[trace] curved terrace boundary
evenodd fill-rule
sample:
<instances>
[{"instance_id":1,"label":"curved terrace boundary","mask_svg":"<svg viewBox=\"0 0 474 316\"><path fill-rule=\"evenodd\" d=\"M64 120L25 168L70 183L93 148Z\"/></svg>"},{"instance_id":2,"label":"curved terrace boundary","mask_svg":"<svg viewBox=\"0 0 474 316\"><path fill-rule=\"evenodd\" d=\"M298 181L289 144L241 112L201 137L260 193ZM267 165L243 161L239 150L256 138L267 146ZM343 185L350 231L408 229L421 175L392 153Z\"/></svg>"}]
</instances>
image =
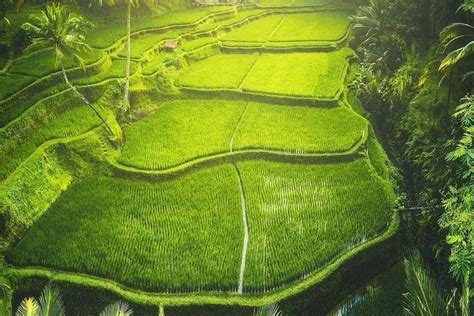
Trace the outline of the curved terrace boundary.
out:
<instances>
[{"instance_id":1,"label":"curved terrace boundary","mask_svg":"<svg viewBox=\"0 0 474 316\"><path fill-rule=\"evenodd\" d=\"M215 165L238 161L249 160L268 160L289 162L296 163L333 163L351 161L363 154L359 151L366 144L368 135L367 131L364 131L363 135L353 147L347 151L339 153L296 153L274 150L254 149L240 150L201 157L170 168L158 170L143 169L125 165L116 161L109 159L112 170L116 175L138 178L153 179L164 179L176 177L190 171Z\"/></svg>"},{"instance_id":2,"label":"curved terrace boundary","mask_svg":"<svg viewBox=\"0 0 474 316\"><path fill-rule=\"evenodd\" d=\"M162 305L173 306L206 305L204 304L219 305L260 306L270 304L287 299L324 282L345 265L350 259L363 254L370 249L388 242L396 236L400 223L399 212L393 212L388 228L383 232L357 245L334 258L323 267L307 275L302 279L294 281L273 291L263 293L245 294L217 292L200 293L198 292L174 294L145 292L124 286L112 280L76 273L60 271L54 271L50 269L37 267L11 267L5 275L15 281L31 278L40 277L46 278L53 282L63 282L111 292L130 302L138 304L158 306Z\"/></svg>"}]
</instances>

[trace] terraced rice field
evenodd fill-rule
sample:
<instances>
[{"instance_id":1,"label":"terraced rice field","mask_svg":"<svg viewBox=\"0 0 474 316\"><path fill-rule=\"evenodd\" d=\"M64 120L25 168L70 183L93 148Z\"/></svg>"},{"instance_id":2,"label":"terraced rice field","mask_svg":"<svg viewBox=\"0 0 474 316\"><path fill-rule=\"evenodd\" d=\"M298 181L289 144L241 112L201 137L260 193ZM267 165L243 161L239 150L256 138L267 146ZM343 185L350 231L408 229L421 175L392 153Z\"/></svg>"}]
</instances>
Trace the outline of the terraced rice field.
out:
<instances>
[{"instance_id":1,"label":"terraced rice field","mask_svg":"<svg viewBox=\"0 0 474 316\"><path fill-rule=\"evenodd\" d=\"M349 11L321 11L302 7L328 4L318 0L267 0L250 9L232 6L204 8L171 13L133 21L131 107L128 111L122 104L125 61L124 37L126 33L122 24L100 26L88 38L93 49L86 57L88 72L74 74L71 79L99 110L111 116L123 132L123 139L112 144L98 127L101 121L53 74L55 70L47 50L13 61L0 78L9 88L0 87L0 123L0 186L6 182L14 189L0 192L21 192L21 204L0 206L0 215L23 225L32 209L37 220L6 253L8 262L27 271L31 266L103 278L107 286L111 281L139 290L163 293L190 293L190 301L205 292L216 297L251 296L287 288L323 271L326 265L348 251L383 233L389 223L394 195L388 181L388 160L381 146L371 134L369 122L352 110L345 100L345 78L353 52L344 42L349 28ZM36 159L25 172L33 183L15 182L29 158ZM35 156L40 146L47 147L50 140L65 140L53 150ZM160 47L164 39L177 39L178 47L174 50ZM93 145L81 143L68 144L69 137L83 135ZM30 84L35 87L10 100L6 97ZM33 186L39 176L49 188ZM67 182L54 177L59 174L67 176Z\"/></svg>"},{"instance_id":2,"label":"terraced rice field","mask_svg":"<svg viewBox=\"0 0 474 316\"><path fill-rule=\"evenodd\" d=\"M131 126L125 130L127 141L124 146L119 161L130 166L147 169L164 169L200 158L227 152L253 149L260 150L271 150L280 152L308 154L342 153L348 151L367 135L367 121L344 107L329 108L317 108L293 106L278 106L255 102L216 100L180 100L166 102L152 115Z\"/></svg>"},{"instance_id":3,"label":"terraced rice field","mask_svg":"<svg viewBox=\"0 0 474 316\"><path fill-rule=\"evenodd\" d=\"M268 15L260 19L233 30L219 37L226 45L236 45L248 43L254 43L254 45L279 46L298 46L303 42L311 42L312 45L318 45L318 42L330 43L332 41L337 41L343 38L347 34L349 26L349 20L347 11L333 11L329 12L320 12L304 13L282 14Z\"/></svg>"},{"instance_id":4,"label":"terraced rice field","mask_svg":"<svg viewBox=\"0 0 474 316\"><path fill-rule=\"evenodd\" d=\"M40 265L58 269L92 274L115 280L127 285L150 291L177 291L181 289L235 291L238 284L243 232L236 171L232 165L223 165L192 173L176 180L152 183L99 176L92 176L68 190L36 224L10 254L11 260L18 265ZM261 291L299 278L324 264L336 254L384 228L388 219L389 200L385 196L384 185L372 175L365 159L359 159L353 162L334 165L304 165L284 163L250 161L237 164L245 187L249 225L251 231L244 285L246 291Z\"/></svg>"},{"instance_id":5,"label":"terraced rice field","mask_svg":"<svg viewBox=\"0 0 474 316\"><path fill-rule=\"evenodd\" d=\"M216 55L193 64L179 77L178 84L184 87L203 89L240 89L244 91L267 94L326 99L334 99L341 91L347 69L347 59L354 53L349 49L344 49L329 53L301 53L279 54L266 53L259 55L255 54L228 54Z\"/></svg>"}]
</instances>

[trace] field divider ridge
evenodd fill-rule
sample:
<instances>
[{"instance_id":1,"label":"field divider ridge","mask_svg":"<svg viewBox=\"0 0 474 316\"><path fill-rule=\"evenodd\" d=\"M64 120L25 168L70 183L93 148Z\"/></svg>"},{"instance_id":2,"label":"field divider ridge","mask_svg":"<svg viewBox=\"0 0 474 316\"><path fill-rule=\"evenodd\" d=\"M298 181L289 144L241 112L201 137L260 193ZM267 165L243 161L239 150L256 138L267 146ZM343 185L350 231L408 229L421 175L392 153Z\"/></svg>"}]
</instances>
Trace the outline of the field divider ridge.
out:
<instances>
[{"instance_id":1,"label":"field divider ridge","mask_svg":"<svg viewBox=\"0 0 474 316\"><path fill-rule=\"evenodd\" d=\"M274 35L278 30L286 19L286 15L285 17L284 15L278 24L272 31L264 43L265 46L265 43L269 42Z\"/></svg>"},{"instance_id":2,"label":"field divider ridge","mask_svg":"<svg viewBox=\"0 0 474 316\"><path fill-rule=\"evenodd\" d=\"M235 141L235 137L239 127L248 108L248 101L247 101L243 110L235 127L234 128L230 142L229 148L229 152L232 154Z\"/></svg>"},{"instance_id":3,"label":"field divider ridge","mask_svg":"<svg viewBox=\"0 0 474 316\"><path fill-rule=\"evenodd\" d=\"M235 172L236 171L239 188L240 192L242 212L242 219L244 230L244 236L242 250L241 262L239 278L238 289L238 293L241 294L243 293L244 276L245 272L247 253L248 249L249 233L248 220L246 199L245 198L245 193L243 185L242 177L241 176L240 171L234 163Z\"/></svg>"}]
</instances>

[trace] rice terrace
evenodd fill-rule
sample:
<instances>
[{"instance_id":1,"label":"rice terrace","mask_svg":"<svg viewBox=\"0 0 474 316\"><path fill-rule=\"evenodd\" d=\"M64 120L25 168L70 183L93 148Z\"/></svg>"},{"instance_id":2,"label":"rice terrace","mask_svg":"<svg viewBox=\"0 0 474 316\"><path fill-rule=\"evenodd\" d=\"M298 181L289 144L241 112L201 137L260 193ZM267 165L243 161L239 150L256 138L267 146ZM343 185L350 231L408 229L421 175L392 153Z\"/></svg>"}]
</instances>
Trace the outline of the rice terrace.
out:
<instances>
[{"instance_id":1,"label":"rice terrace","mask_svg":"<svg viewBox=\"0 0 474 316\"><path fill-rule=\"evenodd\" d=\"M95 298L100 309L113 300L128 301L138 315L251 315L255 308L279 302L285 308L285 303L312 293L321 298L365 273L358 270L364 265L378 267L390 253L388 244L397 236L399 221L391 164L350 84L359 69L354 51L349 47L355 3L341 0L306 0L216 1L166 1L159 13L144 13L141 5L132 5L130 47L127 43L126 10L119 16L100 17L108 5L96 6L96 12L73 6L50 6L51 11L70 10L75 37L83 15L92 23L80 38L91 48L68 47L67 36L59 56L55 42L44 41L45 33L35 32L33 16L46 6L27 2L22 10L11 9L11 27L29 24L33 47L3 62L0 78L0 218L2 265L0 278L19 291L11 300L15 309L23 297L37 295L48 282L60 287L66 307ZM324 314L342 298L338 297L307 315ZM84 305L67 314L94 315L98 310ZM67 32L67 19L55 21L64 25L60 32Z\"/></svg>"}]
</instances>

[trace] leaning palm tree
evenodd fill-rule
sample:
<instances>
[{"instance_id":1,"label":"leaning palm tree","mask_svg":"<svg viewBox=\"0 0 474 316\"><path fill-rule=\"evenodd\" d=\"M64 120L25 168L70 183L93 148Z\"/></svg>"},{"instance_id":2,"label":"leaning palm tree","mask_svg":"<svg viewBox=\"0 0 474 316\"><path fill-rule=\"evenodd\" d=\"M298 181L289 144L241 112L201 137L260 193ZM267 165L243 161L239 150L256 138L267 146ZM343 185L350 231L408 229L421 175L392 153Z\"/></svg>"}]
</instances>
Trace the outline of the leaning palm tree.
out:
<instances>
[{"instance_id":1,"label":"leaning palm tree","mask_svg":"<svg viewBox=\"0 0 474 316\"><path fill-rule=\"evenodd\" d=\"M40 14L34 14L30 17L31 21L22 25L22 27L33 39L31 44L27 47L26 52L51 48L51 51L54 56L56 68L60 68L66 83L83 102L92 109L110 133L113 134L113 131L99 112L77 89L69 80L64 67L65 60L74 60L84 68L84 59L80 56L91 48L85 42L84 32L92 25L80 16L71 14L65 5L58 3L50 3L46 5L46 10L42 10Z\"/></svg>"},{"instance_id":2,"label":"leaning palm tree","mask_svg":"<svg viewBox=\"0 0 474 316\"><path fill-rule=\"evenodd\" d=\"M128 303L121 301L119 301L114 303L107 306L100 315L101 316L129 316L133 315L133 310L129 307Z\"/></svg>"},{"instance_id":3,"label":"leaning palm tree","mask_svg":"<svg viewBox=\"0 0 474 316\"><path fill-rule=\"evenodd\" d=\"M21 303L17 310L15 314L17 316L64 316L65 314L64 306L58 289L52 286L48 285L43 289L39 301L32 297L24 299Z\"/></svg>"}]
</instances>

